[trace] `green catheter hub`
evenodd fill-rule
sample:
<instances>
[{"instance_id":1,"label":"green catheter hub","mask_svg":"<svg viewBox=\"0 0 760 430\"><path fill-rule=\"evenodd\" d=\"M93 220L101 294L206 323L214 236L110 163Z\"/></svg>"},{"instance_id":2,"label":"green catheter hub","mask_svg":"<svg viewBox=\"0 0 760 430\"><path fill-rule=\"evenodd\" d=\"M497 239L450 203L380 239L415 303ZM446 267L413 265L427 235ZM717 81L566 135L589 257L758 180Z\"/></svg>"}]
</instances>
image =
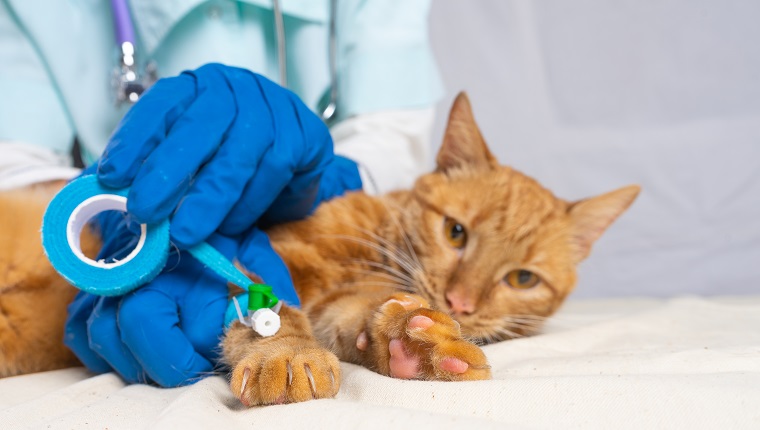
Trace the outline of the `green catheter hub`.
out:
<instances>
[{"instance_id":1,"label":"green catheter hub","mask_svg":"<svg viewBox=\"0 0 760 430\"><path fill-rule=\"evenodd\" d=\"M241 272L236 266L205 241L188 250L192 255L216 273L230 282L248 291L248 298L247 315L243 315L237 299L232 297L240 322L246 326L250 327L260 335L266 337L276 334L280 327L280 319L277 313L279 300L272 292L272 287L268 285L252 283L250 279Z\"/></svg>"},{"instance_id":2,"label":"green catheter hub","mask_svg":"<svg viewBox=\"0 0 760 430\"><path fill-rule=\"evenodd\" d=\"M272 308L279 302L278 298L272 293L272 287L264 284L250 284L248 287L248 311L254 312L263 308Z\"/></svg>"}]
</instances>

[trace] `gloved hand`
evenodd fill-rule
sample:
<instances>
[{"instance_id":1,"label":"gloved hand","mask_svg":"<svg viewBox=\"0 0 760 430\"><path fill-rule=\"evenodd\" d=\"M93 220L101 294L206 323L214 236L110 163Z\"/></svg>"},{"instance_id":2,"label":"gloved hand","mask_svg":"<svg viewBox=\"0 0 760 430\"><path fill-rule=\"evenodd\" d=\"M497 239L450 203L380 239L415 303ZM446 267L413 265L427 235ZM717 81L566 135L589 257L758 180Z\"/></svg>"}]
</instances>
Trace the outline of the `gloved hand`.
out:
<instances>
[{"instance_id":1,"label":"gloved hand","mask_svg":"<svg viewBox=\"0 0 760 430\"><path fill-rule=\"evenodd\" d=\"M129 382L155 383L169 387L190 383L213 370L228 297L227 281L206 269L187 252L174 250L170 255L165 271L147 285L123 296L103 297L80 292L69 306L64 342L90 370L100 373L115 371ZM207 241L228 258L233 258L238 249L240 241L214 233ZM111 251L109 244L125 254L130 249L123 245L138 235L123 234L127 228L121 225L117 240L107 241L100 257Z\"/></svg>"},{"instance_id":2,"label":"gloved hand","mask_svg":"<svg viewBox=\"0 0 760 430\"><path fill-rule=\"evenodd\" d=\"M302 218L312 209L316 201L320 176L333 158L332 140L325 124L292 93L263 77L246 70L210 63L194 71L158 81L125 116L113 135L98 164L97 174L101 184L115 188L131 187L126 208L140 223L154 223L172 215L170 232L173 242L182 250L200 242L215 231L232 236L245 232L268 210L290 219Z\"/></svg>"},{"instance_id":3,"label":"gloved hand","mask_svg":"<svg viewBox=\"0 0 760 430\"><path fill-rule=\"evenodd\" d=\"M265 234L257 228L257 223L283 221L303 217L320 201L362 186L355 163L332 155L332 141L323 123L290 92L261 77L245 70L209 64L197 70L157 82L130 111L115 132L98 165L98 178L106 185L117 188L131 186L127 207L129 216L104 215L98 220L104 242L100 258L129 250L131 218L144 223L157 222L171 215L170 232L174 243L183 250L205 239L229 258L235 257L273 286L279 298L293 304L298 304L287 269L272 249ZM144 287L122 297L105 298L80 293L69 308L65 342L89 369L99 372L115 370L129 382L152 381L167 387L187 383L213 369L227 301L227 284L184 251L174 251L163 273Z\"/></svg>"}]
</instances>

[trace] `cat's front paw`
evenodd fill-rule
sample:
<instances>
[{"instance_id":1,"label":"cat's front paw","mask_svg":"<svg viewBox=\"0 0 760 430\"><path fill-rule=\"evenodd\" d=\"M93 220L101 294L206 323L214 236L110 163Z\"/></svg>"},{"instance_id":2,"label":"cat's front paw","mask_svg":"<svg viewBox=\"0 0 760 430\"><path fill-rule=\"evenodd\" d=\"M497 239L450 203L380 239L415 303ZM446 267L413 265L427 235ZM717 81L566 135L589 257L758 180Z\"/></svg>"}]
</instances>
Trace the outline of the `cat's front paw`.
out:
<instances>
[{"instance_id":1,"label":"cat's front paw","mask_svg":"<svg viewBox=\"0 0 760 430\"><path fill-rule=\"evenodd\" d=\"M397 294L383 304L375 315L370 325L371 346L377 361L377 367L381 373L397 378L453 381L490 379L490 369L485 356L479 347L467 341L462 337L458 323L447 314L429 309L424 299L414 295ZM363 339L361 334L356 347L360 349L369 347L370 339Z\"/></svg>"},{"instance_id":2,"label":"cat's front paw","mask_svg":"<svg viewBox=\"0 0 760 430\"><path fill-rule=\"evenodd\" d=\"M329 351L318 346L305 346L301 344L290 344L291 339L284 338L258 348L235 366L231 376L230 386L234 394L247 406L290 403L322 398L334 397L338 391L340 383L340 370L338 358Z\"/></svg>"}]
</instances>

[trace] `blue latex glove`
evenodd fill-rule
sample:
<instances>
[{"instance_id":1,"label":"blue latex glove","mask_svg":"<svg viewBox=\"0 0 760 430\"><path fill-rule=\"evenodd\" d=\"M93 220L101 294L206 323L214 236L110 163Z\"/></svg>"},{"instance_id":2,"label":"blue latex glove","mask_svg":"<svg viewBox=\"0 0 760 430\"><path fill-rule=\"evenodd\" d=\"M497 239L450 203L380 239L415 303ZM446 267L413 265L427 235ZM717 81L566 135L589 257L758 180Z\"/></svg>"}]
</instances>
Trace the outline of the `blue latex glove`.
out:
<instances>
[{"instance_id":1,"label":"blue latex glove","mask_svg":"<svg viewBox=\"0 0 760 430\"><path fill-rule=\"evenodd\" d=\"M102 297L80 292L69 306L69 316L66 324L64 342L90 370L100 373L114 370L129 382L155 383L169 387L190 383L213 370L217 357L219 339L222 334L223 315L227 305L228 290L227 281L206 269L185 251L173 251L170 256L165 271L147 285L121 297ZM233 258L238 249L238 241L215 233L208 239L209 243L229 258ZM124 241L112 240L107 243L124 251ZM134 236L123 234L118 237L127 239Z\"/></svg>"},{"instance_id":2,"label":"blue latex glove","mask_svg":"<svg viewBox=\"0 0 760 430\"><path fill-rule=\"evenodd\" d=\"M278 297L292 304L298 304L287 268L273 251L266 235L256 227L257 221L270 223L303 217L320 201L362 186L355 163L332 155L332 142L325 125L290 92L249 71L217 65L209 65L175 78L161 80L138 102L121 123L98 164L98 177L105 185L116 187L132 186L128 199L128 216L111 213L98 217L104 244L98 259L128 251L137 225L132 218L148 224L171 216L171 240L182 250L206 239L230 259L234 257L273 286ZM183 251L174 251L163 273L144 287L122 297L104 298L80 293L69 308L65 342L88 368L97 372L116 371L129 382L155 382L166 387L187 383L213 369L227 301L227 283Z\"/></svg>"},{"instance_id":3,"label":"blue latex glove","mask_svg":"<svg viewBox=\"0 0 760 430\"><path fill-rule=\"evenodd\" d=\"M267 211L276 211L278 221L302 218L316 203L320 176L333 158L332 140L325 124L292 93L263 77L243 69L210 64L193 71L157 82L126 115L112 137L99 162L98 178L104 185L116 188L131 186L127 209L141 223L154 223L172 215L170 232L173 242L182 250L200 242L215 231L232 236L245 232Z\"/></svg>"}]
</instances>

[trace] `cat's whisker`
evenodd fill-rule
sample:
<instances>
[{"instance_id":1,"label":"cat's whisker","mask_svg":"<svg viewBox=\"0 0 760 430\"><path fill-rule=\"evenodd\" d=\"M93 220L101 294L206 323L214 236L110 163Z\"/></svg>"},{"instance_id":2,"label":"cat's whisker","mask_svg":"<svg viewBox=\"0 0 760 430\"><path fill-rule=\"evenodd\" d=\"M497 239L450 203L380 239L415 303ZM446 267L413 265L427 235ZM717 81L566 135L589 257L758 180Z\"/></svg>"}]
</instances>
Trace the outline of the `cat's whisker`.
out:
<instances>
[{"instance_id":1,"label":"cat's whisker","mask_svg":"<svg viewBox=\"0 0 760 430\"><path fill-rule=\"evenodd\" d=\"M414 259L418 267L421 269L422 265L418 258L413 246L412 246L408 235L404 229L402 224L395 215L389 208L389 202L382 198L381 201L385 207L391 218L398 229L406 245L409 252ZM405 212L404 209L396 205L396 209L400 212Z\"/></svg>"},{"instance_id":2,"label":"cat's whisker","mask_svg":"<svg viewBox=\"0 0 760 430\"><path fill-rule=\"evenodd\" d=\"M391 282L371 281L357 281L353 282L349 282L338 284L344 286L386 286L391 287L408 292L414 292L414 290L408 286L403 284L395 283Z\"/></svg>"},{"instance_id":3,"label":"cat's whisker","mask_svg":"<svg viewBox=\"0 0 760 430\"><path fill-rule=\"evenodd\" d=\"M359 264L367 265L373 267L377 268L382 269L399 278L408 281L411 285L415 282L413 278L406 274L388 265L364 259L350 259L349 261ZM378 273L380 272L371 271L374 273Z\"/></svg>"},{"instance_id":4,"label":"cat's whisker","mask_svg":"<svg viewBox=\"0 0 760 430\"><path fill-rule=\"evenodd\" d=\"M527 320L523 320L510 318L503 318L502 322L510 324L517 324L525 326L538 327L536 328L541 327L544 325L544 321Z\"/></svg>"},{"instance_id":5,"label":"cat's whisker","mask_svg":"<svg viewBox=\"0 0 760 430\"><path fill-rule=\"evenodd\" d=\"M530 319L545 320L554 317L549 317L532 314L508 314L510 315L506 315L506 317L513 318L521 318Z\"/></svg>"},{"instance_id":6,"label":"cat's whisker","mask_svg":"<svg viewBox=\"0 0 760 430\"><path fill-rule=\"evenodd\" d=\"M489 344L493 342L490 335L486 333L482 333L484 334L479 335L473 339L465 339L479 346L481 346Z\"/></svg>"},{"instance_id":7,"label":"cat's whisker","mask_svg":"<svg viewBox=\"0 0 760 430\"><path fill-rule=\"evenodd\" d=\"M505 324L505 326L511 329L521 330L524 332L522 336L534 335L539 333L540 329L539 327L531 326L527 326L519 324L511 323L507 323L509 324Z\"/></svg>"},{"instance_id":8,"label":"cat's whisker","mask_svg":"<svg viewBox=\"0 0 760 430\"><path fill-rule=\"evenodd\" d=\"M488 337L488 333L481 333L483 334L468 335L462 334L462 338L467 341L477 345L483 345L489 343L489 340L485 338Z\"/></svg>"},{"instance_id":9,"label":"cat's whisker","mask_svg":"<svg viewBox=\"0 0 760 430\"><path fill-rule=\"evenodd\" d=\"M413 263L404 260L400 254L395 254L379 245L365 239L347 235L337 234L332 235L326 235L326 236L355 242L356 243L364 245L381 253L394 261L410 273L414 273L415 269L412 265Z\"/></svg>"},{"instance_id":10,"label":"cat's whisker","mask_svg":"<svg viewBox=\"0 0 760 430\"><path fill-rule=\"evenodd\" d=\"M525 331L529 335L537 334L543 330L546 322L546 318L536 319L521 317L509 316L504 316L501 323L511 328L519 329Z\"/></svg>"},{"instance_id":11,"label":"cat's whisker","mask_svg":"<svg viewBox=\"0 0 760 430\"><path fill-rule=\"evenodd\" d=\"M539 327L545 325L546 321L533 320L513 319L505 319L502 321L508 322Z\"/></svg>"},{"instance_id":12,"label":"cat's whisker","mask_svg":"<svg viewBox=\"0 0 760 430\"><path fill-rule=\"evenodd\" d=\"M414 252L413 248L407 247L412 253L412 255L407 254L395 244L389 240L369 230L353 224L348 223L347 226L352 228L367 235L371 238L376 240L382 244L396 252L400 257L404 257L412 266L416 264L419 269L422 269L422 267ZM412 261L412 256L415 261ZM386 208L387 211L387 205Z\"/></svg>"},{"instance_id":13,"label":"cat's whisker","mask_svg":"<svg viewBox=\"0 0 760 430\"><path fill-rule=\"evenodd\" d=\"M555 327L563 327L568 328L577 327L592 322L597 319L594 317L588 317L580 315L554 315L547 317L532 315L513 315L508 316L514 321L519 321L519 322L540 324L543 326L551 325Z\"/></svg>"},{"instance_id":14,"label":"cat's whisker","mask_svg":"<svg viewBox=\"0 0 760 430\"><path fill-rule=\"evenodd\" d=\"M378 277L399 283L406 286L411 287L412 285L406 280L390 274L363 269L353 268L347 268L346 270L356 273L364 274Z\"/></svg>"},{"instance_id":15,"label":"cat's whisker","mask_svg":"<svg viewBox=\"0 0 760 430\"><path fill-rule=\"evenodd\" d=\"M540 326L532 325L528 325L520 323L512 322L505 322L501 325L507 327L526 330L533 332L541 331L542 327Z\"/></svg>"},{"instance_id":16,"label":"cat's whisker","mask_svg":"<svg viewBox=\"0 0 760 430\"><path fill-rule=\"evenodd\" d=\"M517 321L521 321L537 323L542 323L550 319L546 318L537 318L519 317L511 315L508 315L503 318L506 319Z\"/></svg>"},{"instance_id":17,"label":"cat's whisker","mask_svg":"<svg viewBox=\"0 0 760 430\"><path fill-rule=\"evenodd\" d=\"M489 344L501 341L512 337L500 332L501 328L497 325L491 324L487 324L484 322L477 322L470 327L470 330L475 331L472 335L468 337L468 340L479 345Z\"/></svg>"},{"instance_id":18,"label":"cat's whisker","mask_svg":"<svg viewBox=\"0 0 760 430\"><path fill-rule=\"evenodd\" d=\"M505 339L505 337L501 334L493 332L486 332L485 335L484 339L488 345L489 344L499 342Z\"/></svg>"},{"instance_id":19,"label":"cat's whisker","mask_svg":"<svg viewBox=\"0 0 760 430\"><path fill-rule=\"evenodd\" d=\"M595 321L599 319L599 317L595 315L556 315L546 318L550 321L564 321L582 323L586 322ZM606 317L613 318L622 316L622 314L616 313L610 313L604 316Z\"/></svg>"},{"instance_id":20,"label":"cat's whisker","mask_svg":"<svg viewBox=\"0 0 760 430\"><path fill-rule=\"evenodd\" d=\"M509 338L520 338L525 336L523 335L508 329L504 327L496 327L498 328L494 328L495 332L509 336Z\"/></svg>"}]
</instances>

